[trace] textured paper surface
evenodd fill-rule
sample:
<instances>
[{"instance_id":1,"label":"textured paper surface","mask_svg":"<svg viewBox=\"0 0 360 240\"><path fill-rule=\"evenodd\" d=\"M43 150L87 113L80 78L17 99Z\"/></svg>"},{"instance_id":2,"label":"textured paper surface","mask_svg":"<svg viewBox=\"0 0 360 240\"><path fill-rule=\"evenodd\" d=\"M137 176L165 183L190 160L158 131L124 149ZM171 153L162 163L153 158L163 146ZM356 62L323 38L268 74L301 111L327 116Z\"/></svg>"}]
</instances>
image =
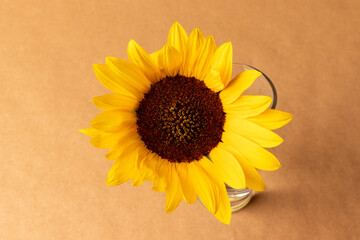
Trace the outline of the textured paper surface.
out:
<instances>
[{"instance_id":1,"label":"textured paper surface","mask_svg":"<svg viewBox=\"0 0 360 240\"><path fill-rule=\"evenodd\" d=\"M360 237L359 178L359 125L360 26L359 1L213 1L190 0L186 1L14 1L2 0L0 12L0 195L0 239L356 239ZM261 172L268 186L267 191L257 194L249 206L233 215L230 226L223 225L198 203L188 205L183 202L176 211L168 215L164 210L165 195L150 191L150 184L134 187L129 183L116 187L105 186L105 179L112 162L105 159L105 151L93 148L88 142L89 138L76 130L87 127L89 122L99 111L93 106L91 98L108 92L96 79L92 69L92 63L104 63L106 56L126 58L126 45L132 37L150 53L164 45L170 25L177 19L189 33L195 27L199 27L205 35L212 34L219 45L232 40L234 51L234 61L252 65L267 73L274 82L279 93L278 108L293 113L295 117L291 124L276 132L283 136L286 142L271 151L276 154L283 166L277 172Z\"/></svg>"}]
</instances>

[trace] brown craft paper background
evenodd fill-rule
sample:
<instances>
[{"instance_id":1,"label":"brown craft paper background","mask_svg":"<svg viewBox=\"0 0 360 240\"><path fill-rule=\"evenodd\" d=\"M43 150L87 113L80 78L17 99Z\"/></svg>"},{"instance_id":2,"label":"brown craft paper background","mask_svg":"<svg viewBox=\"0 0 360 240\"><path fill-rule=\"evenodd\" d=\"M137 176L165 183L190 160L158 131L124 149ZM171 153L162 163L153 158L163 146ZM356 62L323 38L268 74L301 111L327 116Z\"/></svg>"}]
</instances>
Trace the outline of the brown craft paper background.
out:
<instances>
[{"instance_id":1,"label":"brown craft paper background","mask_svg":"<svg viewBox=\"0 0 360 240\"><path fill-rule=\"evenodd\" d=\"M59 1L40 0L18 1L2 0L0 13L0 239L280 239L360 239L359 177L360 143L359 99L360 49L360 2L333 0L217 1L213 0L141 1L128 0L114 1ZM89 144L89 137L78 132L78 128L87 128L90 120L101 111L94 107L91 98L109 92L96 80L91 64L104 62L107 55L126 59L127 42L132 38L150 52L157 50L165 43L169 29L177 19L188 32L198 26L206 35L212 34L219 45L227 41L232 41L234 52L234 62L246 63L262 70L274 81L279 94L278 109L293 113L295 117L290 124L277 131L285 140L283 144L271 150L280 160L282 168L274 172L260 172L267 184L267 191L258 193L249 206L233 215L231 226L221 224L199 203L188 205L183 202L172 214L165 214L165 194L152 192L150 182L135 188L128 182L115 188L105 185L106 174L113 163L104 158L105 150L96 149Z\"/></svg>"}]
</instances>

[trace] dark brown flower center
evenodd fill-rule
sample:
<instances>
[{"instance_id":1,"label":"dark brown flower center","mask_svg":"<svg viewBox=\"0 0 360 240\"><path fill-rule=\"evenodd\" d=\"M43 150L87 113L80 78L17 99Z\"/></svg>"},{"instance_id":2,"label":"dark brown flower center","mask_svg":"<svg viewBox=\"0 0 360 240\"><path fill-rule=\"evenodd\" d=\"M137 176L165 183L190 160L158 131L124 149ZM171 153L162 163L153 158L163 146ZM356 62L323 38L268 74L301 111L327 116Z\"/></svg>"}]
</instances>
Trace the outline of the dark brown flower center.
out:
<instances>
[{"instance_id":1,"label":"dark brown flower center","mask_svg":"<svg viewBox=\"0 0 360 240\"><path fill-rule=\"evenodd\" d=\"M166 77L151 86L150 92L146 93L137 110L137 130L148 149L171 162L191 162L195 160L200 160L203 156L208 154L221 140L225 119L225 115L219 95L205 86L204 82L192 77L191 78L178 75L174 77Z\"/></svg>"}]
</instances>

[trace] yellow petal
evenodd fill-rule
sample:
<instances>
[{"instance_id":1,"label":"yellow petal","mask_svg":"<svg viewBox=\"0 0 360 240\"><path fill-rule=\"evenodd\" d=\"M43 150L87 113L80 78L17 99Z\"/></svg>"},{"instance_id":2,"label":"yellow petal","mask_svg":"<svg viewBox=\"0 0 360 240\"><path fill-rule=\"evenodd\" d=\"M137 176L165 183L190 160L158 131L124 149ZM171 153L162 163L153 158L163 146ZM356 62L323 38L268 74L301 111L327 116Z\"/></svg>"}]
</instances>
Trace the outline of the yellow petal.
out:
<instances>
[{"instance_id":1,"label":"yellow petal","mask_svg":"<svg viewBox=\"0 0 360 240\"><path fill-rule=\"evenodd\" d=\"M107 133L91 128L87 128L89 129L83 129L79 131L89 136L93 138L90 141L91 144L96 147L99 148L103 149L110 148L118 141L119 137L119 134Z\"/></svg>"},{"instance_id":2,"label":"yellow petal","mask_svg":"<svg viewBox=\"0 0 360 240\"><path fill-rule=\"evenodd\" d=\"M222 136L222 141L226 144L230 145L236 149L237 149L240 154L249 161L252 166L259 169L268 171L272 171L278 169L281 165L277 159L274 155L257 144L237 134L229 132L224 132Z\"/></svg>"},{"instance_id":3,"label":"yellow petal","mask_svg":"<svg viewBox=\"0 0 360 240\"><path fill-rule=\"evenodd\" d=\"M257 191L263 191L267 188L263 180L260 175L255 168L251 165L249 161L245 158L234 148L228 144L223 143L222 148L226 150L230 153L237 159L243 170L245 176L246 186L248 188Z\"/></svg>"},{"instance_id":4,"label":"yellow petal","mask_svg":"<svg viewBox=\"0 0 360 240\"><path fill-rule=\"evenodd\" d=\"M153 157L150 153L145 157L144 157L143 161L140 162L139 170L141 174L142 179L145 181L153 181L155 176L154 171L152 167L149 167L149 164L145 164Z\"/></svg>"},{"instance_id":5,"label":"yellow petal","mask_svg":"<svg viewBox=\"0 0 360 240\"><path fill-rule=\"evenodd\" d=\"M143 160L147 159L147 158L150 153L150 152L146 147L145 143L141 140L138 144L138 148L139 156L136 163L137 168L140 169L140 166Z\"/></svg>"},{"instance_id":6,"label":"yellow petal","mask_svg":"<svg viewBox=\"0 0 360 240\"><path fill-rule=\"evenodd\" d=\"M221 222L225 224L230 225L231 216L232 214L230 202L228 196L226 189L225 184L222 184L218 183L219 195L219 206L218 210L215 215L216 218Z\"/></svg>"},{"instance_id":7,"label":"yellow petal","mask_svg":"<svg viewBox=\"0 0 360 240\"><path fill-rule=\"evenodd\" d=\"M204 205L212 214L216 213L219 207L219 192L218 188L214 182L214 181L208 174L201 166L201 165L197 160L188 164L188 168L194 188L201 201ZM205 157L199 161L211 161Z\"/></svg>"},{"instance_id":8,"label":"yellow petal","mask_svg":"<svg viewBox=\"0 0 360 240\"><path fill-rule=\"evenodd\" d=\"M128 96L131 96L137 98L135 99L139 99L142 97L143 93L139 91L136 90L132 85L127 82L125 82L117 75L111 70L109 66L101 64L94 64L93 66L95 74L97 78L103 86L114 92ZM131 79L131 81L136 81L136 79Z\"/></svg>"},{"instance_id":9,"label":"yellow petal","mask_svg":"<svg viewBox=\"0 0 360 240\"><path fill-rule=\"evenodd\" d=\"M143 165L144 165L145 168L149 168L150 169L155 173L156 163L157 165L159 156L155 153L152 152L148 150L148 153L145 158L141 161L140 166ZM146 150L148 149L145 146Z\"/></svg>"},{"instance_id":10,"label":"yellow petal","mask_svg":"<svg viewBox=\"0 0 360 240\"><path fill-rule=\"evenodd\" d=\"M152 190L156 191L157 192L164 192L166 189L166 183L165 178L164 176L160 176L155 174L155 175L152 186Z\"/></svg>"},{"instance_id":11,"label":"yellow petal","mask_svg":"<svg viewBox=\"0 0 360 240\"><path fill-rule=\"evenodd\" d=\"M177 22L175 22L172 26L169 32L168 37L167 43L171 46L176 49L179 54L181 63L182 62L184 62L185 58L186 50L188 39L188 37L183 27Z\"/></svg>"},{"instance_id":12,"label":"yellow petal","mask_svg":"<svg viewBox=\"0 0 360 240\"><path fill-rule=\"evenodd\" d=\"M147 78L153 83L157 82L160 78L160 73L159 69L150 56L144 49L133 40L130 40L128 45L127 52L129 60L137 65L142 71Z\"/></svg>"},{"instance_id":13,"label":"yellow petal","mask_svg":"<svg viewBox=\"0 0 360 240\"><path fill-rule=\"evenodd\" d=\"M108 94L96 97L92 99L96 107L97 107L102 110L107 111L117 109L125 110L130 111L135 111L138 105L139 101L132 97L116 93L112 93L114 94Z\"/></svg>"},{"instance_id":14,"label":"yellow petal","mask_svg":"<svg viewBox=\"0 0 360 240\"><path fill-rule=\"evenodd\" d=\"M227 192L225 186L225 185L220 175L217 170L219 169L215 169L214 164L209 161L199 161L199 164L203 167L201 168L206 169L207 173L213 181L216 186L218 192L219 200L219 206L217 212L215 213L215 217L220 221L226 224L230 224L231 216L232 212L231 211L231 207Z\"/></svg>"},{"instance_id":15,"label":"yellow petal","mask_svg":"<svg viewBox=\"0 0 360 240\"><path fill-rule=\"evenodd\" d=\"M232 59L233 51L231 42L227 42L222 45L216 50L212 59L211 68L219 72L220 72L221 79L225 87L226 86L227 86L230 81L232 73Z\"/></svg>"},{"instance_id":16,"label":"yellow petal","mask_svg":"<svg viewBox=\"0 0 360 240\"><path fill-rule=\"evenodd\" d=\"M200 48L198 56L193 71L193 76L199 80L203 80L210 70L210 68L213 56L217 48L217 46L214 39L210 34Z\"/></svg>"},{"instance_id":17,"label":"yellow petal","mask_svg":"<svg viewBox=\"0 0 360 240\"><path fill-rule=\"evenodd\" d=\"M290 122L293 117L293 115L289 113L277 110L272 109L268 109L259 115L252 117L248 118L248 120L253 122L261 126L270 130L277 129L285 125L289 122Z\"/></svg>"},{"instance_id":18,"label":"yellow petal","mask_svg":"<svg viewBox=\"0 0 360 240\"><path fill-rule=\"evenodd\" d=\"M149 55L155 65L158 66L159 58L159 54L160 56L161 51L163 48L159 50L154 52Z\"/></svg>"},{"instance_id":19,"label":"yellow petal","mask_svg":"<svg viewBox=\"0 0 360 240\"><path fill-rule=\"evenodd\" d=\"M159 50L150 54L150 57L154 63L159 69L160 79L164 78L165 76L166 78L166 73L160 69L159 62L159 56L161 55L164 48L163 48Z\"/></svg>"},{"instance_id":20,"label":"yellow petal","mask_svg":"<svg viewBox=\"0 0 360 240\"><path fill-rule=\"evenodd\" d=\"M175 163L171 163L170 165L169 163L170 170L167 176L167 180L166 201L166 212L169 213L173 211L177 208L180 203L182 199L181 190L179 183L178 175L175 168Z\"/></svg>"},{"instance_id":21,"label":"yellow petal","mask_svg":"<svg viewBox=\"0 0 360 240\"><path fill-rule=\"evenodd\" d=\"M134 173L132 177L132 186L138 186L142 185L143 181L143 180L139 171L135 171L134 169Z\"/></svg>"},{"instance_id":22,"label":"yellow petal","mask_svg":"<svg viewBox=\"0 0 360 240\"><path fill-rule=\"evenodd\" d=\"M113 186L121 184L127 181L132 178L135 170L135 160L137 156L137 152L132 152L132 154L127 155L129 156L124 156L115 161L108 174L106 182L107 185L111 185Z\"/></svg>"},{"instance_id":23,"label":"yellow petal","mask_svg":"<svg viewBox=\"0 0 360 240\"><path fill-rule=\"evenodd\" d=\"M155 171L155 175L152 187L152 190L159 192L163 192L166 190L167 186L166 177L168 173L169 165L168 167L169 163L168 161L161 158L162 157L157 157L156 162Z\"/></svg>"},{"instance_id":24,"label":"yellow petal","mask_svg":"<svg viewBox=\"0 0 360 240\"><path fill-rule=\"evenodd\" d=\"M214 92L218 92L222 90L224 87L224 85L222 81L221 80L220 74L218 71L211 69L206 76L205 75L204 81L207 87L214 91Z\"/></svg>"},{"instance_id":25,"label":"yellow petal","mask_svg":"<svg viewBox=\"0 0 360 240\"><path fill-rule=\"evenodd\" d=\"M90 126L98 130L100 130L106 132L111 132L115 133L121 131L123 127L136 123L136 114L131 112L116 109L101 113L94 118L90 123Z\"/></svg>"},{"instance_id":26,"label":"yellow petal","mask_svg":"<svg viewBox=\"0 0 360 240\"><path fill-rule=\"evenodd\" d=\"M240 189L245 188L246 184L245 183L245 177L243 171L236 158L228 152L225 150L221 148L222 143L219 143L219 147L214 148L210 153L210 157L222 178L229 186L236 189Z\"/></svg>"},{"instance_id":27,"label":"yellow petal","mask_svg":"<svg viewBox=\"0 0 360 240\"><path fill-rule=\"evenodd\" d=\"M235 133L244 137L258 144L263 147L269 148L278 146L284 141L280 136L273 132L254 123L245 119L239 118L234 114L226 114L226 120L224 126L224 131L229 132Z\"/></svg>"},{"instance_id":28,"label":"yellow petal","mask_svg":"<svg viewBox=\"0 0 360 240\"><path fill-rule=\"evenodd\" d=\"M168 44L166 44L161 52L160 51L159 58L159 68L165 72L167 76L176 76L179 72L180 67L181 63L181 59L179 54L177 50Z\"/></svg>"},{"instance_id":29,"label":"yellow petal","mask_svg":"<svg viewBox=\"0 0 360 240\"><path fill-rule=\"evenodd\" d=\"M204 43L205 39L203 33L197 28L195 28L191 33L189 37L187 47L185 60L183 64L183 70L182 74L185 76L189 77L193 76L193 71L196 60L199 53L200 47Z\"/></svg>"},{"instance_id":30,"label":"yellow petal","mask_svg":"<svg viewBox=\"0 0 360 240\"><path fill-rule=\"evenodd\" d=\"M150 88L151 83L137 66L137 65L131 62L121 59L113 57L107 57L106 59L106 63L110 68L118 77L121 83L121 85L125 85L129 88L132 88L131 87L139 92L144 93L146 93Z\"/></svg>"},{"instance_id":31,"label":"yellow petal","mask_svg":"<svg viewBox=\"0 0 360 240\"><path fill-rule=\"evenodd\" d=\"M119 158L123 152L130 152L138 148L140 142L140 137L137 133L137 128L133 125L126 128L122 129L123 130L115 135L118 135L118 139L116 143L105 156L108 160L115 160Z\"/></svg>"},{"instance_id":32,"label":"yellow petal","mask_svg":"<svg viewBox=\"0 0 360 240\"><path fill-rule=\"evenodd\" d=\"M119 136L119 140L117 142L110 150L105 156L108 160L115 160L119 158L122 154L129 154L134 151L137 151L139 145L140 139L136 132L130 131L126 132L125 130L123 135Z\"/></svg>"},{"instance_id":33,"label":"yellow petal","mask_svg":"<svg viewBox=\"0 0 360 240\"><path fill-rule=\"evenodd\" d=\"M93 139L90 140L90 143L95 147L102 149L106 149L111 148L116 144L119 139L119 135L117 134L101 132L100 133L96 135Z\"/></svg>"},{"instance_id":34,"label":"yellow petal","mask_svg":"<svg viewBox=\"0 0 360 240\"><path fill-rule=\"evenodd\" d=\"M171 163L168 160L164 159L163 159L159 156L156 164L155 169L156 174L165 178L170 172L170 167Z\"/></svg>"},{"instance_id":35,"label":"yellow petal","mask_svg":"<svg viewBox=\"0 0 360 240\"><path fill-rule=\"evenodd\" d=\"M220 97L223 103L231 103L233 102L240 97L240 96L246 89L250 87L253 82L261 75L261 72L254 70L247 70L237 75L229 84L220 94Z\"/></svg>"},{"instance_id":36,"label":"yellow petal","mask_svg":"<svg viewBox=\"0 0 360 240\"><path fill-rule=\"evenodd\" d=\"M189 173L188 167L188 163L181 163L177 164L177 169L178 175L183 197L186 203L193 203L197 200L197 196L193 186L192 184L191 177L192 177Z\"/></svg>"},{"instance_id":37,"label":"yellow petal","mask_svg":"<svg viewBox=\"0 0 360 240\"><path fill-rule=\"evenodd\" d=\"M228 114L233 114L237 116L237 117L246 118L258 115L263 112L270 106L272 99L271 97L265 96L260 96L244 95L239 98L233 102L229 104L225 103L223 103L224 112Z\"/></svg>"},{"instance_id":38,"label":"yellow petal","mask_svg":"<svg viewBox=\"0 0 360 240\"><path fill-rule=\"evenodd\" d=\"M93 128L88 128L86 129L79 129L80 132L88 136L93 137L94 137L100 133L102 132Z\"/></svg>"},{"instance_id":39,"label":"yellow petal","mask_svg":"<svg viewBox=\"0 0 360 240\"><path fill-rule=\"evenodd\" d=\"M140 166L138 166L139 170L142 172L142 176L145 182L146 181L154 181L155 177L155 170L157 162L158 156L158 155L146 149L148 153L140 162ZM139 154L139 158L141 154L141 148L143 147L140 147ZM165 191L165 186L164 189Z\"/></svg>"},{"instance_id":40,"label":"yellow petal","mask_svg":"<svg viewBox=\"0 0 360 240\"><path fill-rule=\"evenodd\" d=\"M137 145L136 143L136 148L135 152L137 152L137 156L135 162L136 171L134 171L134 173L132 181L132 185L134 186L138 186L142 184L145 179L146 175L150 173L149 172L147 168L146 170L141 163L143 160L143 158L146 158L149 151L146 149L145 145L142 141L138 141Z\"/></svg>"}]
</instances>

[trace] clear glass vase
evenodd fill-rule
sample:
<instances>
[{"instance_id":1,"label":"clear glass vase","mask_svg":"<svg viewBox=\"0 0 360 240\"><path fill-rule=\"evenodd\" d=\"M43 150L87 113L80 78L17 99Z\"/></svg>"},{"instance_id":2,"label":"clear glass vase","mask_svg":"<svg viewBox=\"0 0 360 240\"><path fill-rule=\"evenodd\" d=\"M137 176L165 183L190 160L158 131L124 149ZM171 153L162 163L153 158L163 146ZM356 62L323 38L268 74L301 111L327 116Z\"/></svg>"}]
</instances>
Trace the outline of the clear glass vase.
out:
<instances>
[{"instance_id":1,"label":"clear glass vase","mask_svg":"<svg viewBox=\"0 0 360 240\"><path fill-rule=\"evenodd\" d=\"M242 95L263 95L271 97L273 99L271 105L270 103L270 108L275 109L277 101L277 95L275 87L271 80L260 70L245 64L235 63L233 65L233 74L232 79L238 74L244 71L252 69L262 72L262 75L256 79L252 86L247 89ZM228 186L226 186L231 206L232 212L238 211L244 207L248 204L256 192L248 188L242 189L234 189Z\"/></svg>"}]
</instances>

